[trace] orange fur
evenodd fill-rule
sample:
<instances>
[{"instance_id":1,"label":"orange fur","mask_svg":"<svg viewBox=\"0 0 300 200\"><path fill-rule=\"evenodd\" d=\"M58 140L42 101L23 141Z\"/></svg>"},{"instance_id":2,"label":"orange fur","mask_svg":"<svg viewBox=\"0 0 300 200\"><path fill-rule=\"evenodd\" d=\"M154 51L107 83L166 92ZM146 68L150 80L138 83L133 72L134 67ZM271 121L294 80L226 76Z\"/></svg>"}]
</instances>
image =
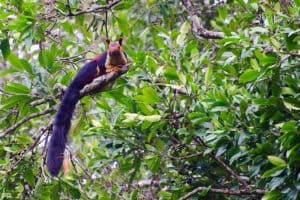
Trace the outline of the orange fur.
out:
<instances>
[{"instance_id":1,"label":"orange fur","mask_svg":"<svg viewBox=\"0 0 300 200\"><path fill-rule=\"evenodd\" d=\"M70 170L70 168L71 162L69 153L65 153L63 163L63 170L65 176Z\"/></svg>"}]
</instances>

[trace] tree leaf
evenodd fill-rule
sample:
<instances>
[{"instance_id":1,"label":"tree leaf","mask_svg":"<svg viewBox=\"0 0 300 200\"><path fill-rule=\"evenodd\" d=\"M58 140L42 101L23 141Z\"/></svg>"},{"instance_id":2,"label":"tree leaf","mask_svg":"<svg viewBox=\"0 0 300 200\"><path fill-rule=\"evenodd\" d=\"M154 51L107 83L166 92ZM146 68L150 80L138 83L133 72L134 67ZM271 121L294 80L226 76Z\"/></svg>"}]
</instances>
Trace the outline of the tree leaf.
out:
<instances>
[{"instance_id":1,"label":"tree leaf","mask_svg":"<svg viewBox=\"0 0 300 200\"><path fill-rule=\"evenodd\" d=\"M259 72L256 70L251 69L247 69L247 70L243 72L243 74L239 77L239 81L243 83L251 82L255 80L257 80L255 79L259 76Z\"/></svg>"},{"instance_id":2,"label":"tree leaf","mask_svg":"<svg viewBox=\"0 0 300 200\"><path fill-rule=\"evenodd\" d=\"M35 184L35 175L33 173L31 168L30 168L25 171L24 176L25 180L30 184L28 185L34 186Z\"/></svg>"},{"instance_id":3,"label":"tree leaf","mask_svg":"<svg viewBox=\"0 0 300 200\"><path fill-rule=\"evenodd\" d=\"M7 59L10 53L10 49L9 40L7 39L3 39L0 44L0 48L2 53L3 58L6 59Z\"/></svg>"},{"instance_id":4,"label":"tree leaf","mask_svg":"<svg viewBox=\"0 0 300 200\"><path fill-rule=\"evenodd\" d=\"M152 156L148 156L145 158L146 160L147 165L152 172L155 173L157 172L160 166L160 157L156 155Z\"/></svg>"},{"instance_id":5,"label":"tree leaf","mask_svg":"<svg viewBox=\"0 0 300 200\"><path fill-rule=\"evenodd\" d=\"M286 162L282 159L278 157L274 156L268 156L268 160L274 165L277 166L281 166L282 167L286 166Z\"/></svg>"},{"instance_id":6,"label":"tree leaf","mask_svg":"<svg viewBox=\"0 0 300 200\"><path fill-rule=\"evenodd\" d=\"M262 200L275 200L280 199L281 193L278 191L272 191L267 193L263 196Z\"/></svg>"},{"instance_id":7,"label":"tree leaf","mask_svg":"<svg viewBox=\"0 0 300 200\"><path fill-rule=\"evenodd\" d=\"M7 99L6 99L5 103L2 104L0 108L2 109L0 110L5 110L9 108L13 107L23 102L28 100L29 99L27 95L16 95L12 96Z\"/></svg>"},{"instance_id":8,"label":"tree leaf","mask_svg":"<svg viewBox=\"0 0 300 200\"><path fill-rule=\"evenodd\" d=\"M284 166L279 166L275 167L269 170L265 171L265 172L262 176L262 178L266 178L280 176L278 175L282 174L285 169L284 170Z\"/></svg>"},{"instance_id":9,"label":"tree leaf","mask_svg":"<svg viewBox=\"0 0 300 200\"><path fill-rule=\"evenodd\" d=\"M28 94L30 93L30 89L23 85L18 83L8 83L4 86L4 90L9 93L16 94Z\"/></svg>"},{"instance_id":10,"label":"tree leaf","mask_svg":"<svg viewBox=\"0 0 300 200\"><path fill-rule=\"evenodd\" d=\"M10 53L7 58L8 58L8 60L13 67L18 70L21 71L23 70L23 66L20 60L17 56L12 53Z\"/></svg>"}]
</instances>

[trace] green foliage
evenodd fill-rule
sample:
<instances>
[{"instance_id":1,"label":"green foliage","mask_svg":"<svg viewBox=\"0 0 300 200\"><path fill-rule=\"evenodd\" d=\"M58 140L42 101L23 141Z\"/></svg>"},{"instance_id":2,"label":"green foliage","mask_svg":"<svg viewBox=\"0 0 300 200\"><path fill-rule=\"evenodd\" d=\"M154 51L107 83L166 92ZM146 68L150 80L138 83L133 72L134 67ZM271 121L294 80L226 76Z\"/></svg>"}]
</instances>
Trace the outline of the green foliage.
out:
<instances>
[{"instance_id":1,"label":"green foliage","mask_svg":"<svg viewBox=\"0 0 300 200\"><path fill-rule=\"evenodd\" d=\"M197 11L201 8L201 19L207 29L224 32L224 39L195 38L190 27L188 13L180 1L136 1L132 0L122 1L108 10L108 34L112 40L124 36L124 48L131 62L130 70L115 82L112 87L99 94L82 98L75 112L70 133L71 168L67 175L57 178L51 178L44 165L45 150L51 123L55 113L50 111L43 115L38 113L55 107L60 101L58 94L61 90L61 85L67 86L78 70L88 59L105 50L105 29L102 23L105 18L105 12L69 16L68 1L72 14L93 6L87 2L74 0L49 3L28 0L20 1L14 0L8 1L0 0L0 47L1 51L0 142L0 199L148 199L178 199L199 186L208 188L192 195L192 199L204 198L213 199L246 199L261 198L261 195L231 196L227 194L210 192L210 188L244 189L236 179L231 176L213 156L219 157L238 174L242 175L253 189L267 189L263 199L298 199L300 184L300 58L299 1L228 1L223 5L207 5L193 1ZM10 131L7 130L25 120L21 125ZM105 5L106 1L95 1L100 5ZM198 143L198 136L205 144Z\"/></svg>"}]
</instances>

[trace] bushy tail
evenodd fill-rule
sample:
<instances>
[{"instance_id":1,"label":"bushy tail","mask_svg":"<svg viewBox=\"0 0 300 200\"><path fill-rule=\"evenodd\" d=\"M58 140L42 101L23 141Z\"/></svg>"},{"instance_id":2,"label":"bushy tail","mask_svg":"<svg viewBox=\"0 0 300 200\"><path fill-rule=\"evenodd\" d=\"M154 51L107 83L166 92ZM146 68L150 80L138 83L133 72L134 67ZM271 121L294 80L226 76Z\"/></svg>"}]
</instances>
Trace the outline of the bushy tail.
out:
<instances>
[{"instance_id":1,"label":"bushy tail","mask_svg":"<svg viewBox=\"0 0 300 200\"><path fill-rule=\"evenodd\" d=\"M56 176L59 172L61 168L63 162L64 156L64 152L67 142L68 132L70 128L72 115L74 111L76 104L78 101L80 96L79 94L80 88L75 87L71 85L66 90L54 121L53 126L53 132L50 140L48 145L47 160L47 164L48 170L52 176Z\"/></svg>"}]
</instances>

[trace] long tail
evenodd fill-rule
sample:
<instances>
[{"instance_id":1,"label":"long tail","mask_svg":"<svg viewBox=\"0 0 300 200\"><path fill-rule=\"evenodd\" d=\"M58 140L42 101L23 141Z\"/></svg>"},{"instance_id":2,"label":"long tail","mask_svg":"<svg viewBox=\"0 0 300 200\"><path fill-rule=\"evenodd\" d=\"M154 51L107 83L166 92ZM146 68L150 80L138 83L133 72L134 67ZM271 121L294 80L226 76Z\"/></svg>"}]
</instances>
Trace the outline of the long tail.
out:
<instances>
[{"instance_id":1,"label":"long tail","mask_svg":"<svg viewBox=\"0 0 300 200\"><path fill-rule=\"evenodd\" d=\"M74 111L76 104L80 97L79 92L80 88L70 85L67 90L66 90L54 121L53 126L53 131L52 136L48 145L47 160L47 164L48 170L52 176L56 176L59 172L61 168L63 162L64 156L64 152L67 142L68 132L70 128L72 115Z\"/></svg>"}]
</instances>

